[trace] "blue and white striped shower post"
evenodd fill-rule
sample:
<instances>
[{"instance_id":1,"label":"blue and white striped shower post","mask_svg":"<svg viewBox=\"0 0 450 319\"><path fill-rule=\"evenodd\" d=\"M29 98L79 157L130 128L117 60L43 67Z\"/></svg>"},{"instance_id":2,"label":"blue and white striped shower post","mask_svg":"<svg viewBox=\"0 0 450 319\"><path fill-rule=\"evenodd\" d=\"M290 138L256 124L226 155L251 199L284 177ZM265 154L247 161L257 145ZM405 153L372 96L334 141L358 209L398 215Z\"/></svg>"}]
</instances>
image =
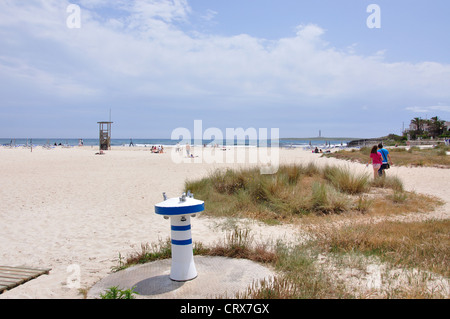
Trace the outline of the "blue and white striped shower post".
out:
<instances>
[{"instance_id":1,"label":"blue and white striped shower post","mask_svg":"<svg viewBox=\"0 0 450 319\"><path fill-rule=\"evenodd\" d=\"M163 216L167 219L170 218L171 222L171 236L172 258L172 264L171 268L170 279L176 281L187 281L197 278L197 273L193 256L193 248L191 232L191 224L190 219L200 212L204 210L204 202L193 198L193 193L192 195L189 190L187 196L184 192L181 197L168 199L163 192L164 201L155 205L155 213Z\"/></svg>"}]
</instances>

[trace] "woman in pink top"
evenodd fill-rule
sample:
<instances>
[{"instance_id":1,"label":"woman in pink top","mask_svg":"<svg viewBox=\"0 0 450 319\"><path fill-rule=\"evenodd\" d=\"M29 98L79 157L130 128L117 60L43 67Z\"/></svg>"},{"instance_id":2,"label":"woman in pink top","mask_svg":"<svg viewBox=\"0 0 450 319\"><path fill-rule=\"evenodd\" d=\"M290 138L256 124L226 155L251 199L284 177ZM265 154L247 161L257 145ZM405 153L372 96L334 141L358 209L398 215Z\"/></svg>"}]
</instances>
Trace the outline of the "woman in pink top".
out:
<instances>
[{"instance_id":1,"label":"woman in pink top","mask_svg":"<svg viewBox=\"0 0 450 319\"><path fill-rule=\"evenodd\" d=\"M367 163L366 167L370 164L370 160L372 160L372 164L374 172L374 179L376 179L378 175L378 171L382 164L382 157L381 153L377 152L377 147L376 145L372 147L368 164Z\"/></svg>"}]
</instances>

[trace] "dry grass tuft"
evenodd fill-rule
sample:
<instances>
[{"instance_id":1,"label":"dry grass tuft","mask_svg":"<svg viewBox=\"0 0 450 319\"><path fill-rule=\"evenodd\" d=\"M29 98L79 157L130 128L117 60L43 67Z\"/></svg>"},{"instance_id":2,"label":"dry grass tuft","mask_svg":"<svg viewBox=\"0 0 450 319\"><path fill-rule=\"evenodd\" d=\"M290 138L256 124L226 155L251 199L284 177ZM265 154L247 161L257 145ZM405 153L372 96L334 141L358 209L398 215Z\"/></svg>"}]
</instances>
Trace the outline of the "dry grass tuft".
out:
<instances>
[{"instance_id":1,"label":"dry grass tuft","mask_svg":"<svg viewBox=\"0 0 450 319\"><path fill-rule=\"evenodd\" d=\"M369 185L369 175L365 174L358 174L352 173L348 167L346 168L335 166L326 166L323 171L324 177L333 184L336 188L345 193L354 195L356 194L360 194L366 191Z\"/></svg>"},{"instance_id":2,"label":"dry grass tuft","mask_svg":"<svg viewBox=\"0 0 450 319\"><path fill-rule=\"evenodd\" d=\"M291 222L299 218L307 216L317 216L335 214L358 213L375 215L379 214L384 215L391 213L401 213L417 211L431 211L440 203L433 198L404 191L403 184L399 178L390 176L373 180L366 174L358 174L353 172L348 168L328 166L320 168L311 163L307 165L289 165L281 166L276 174L270 175L260 175L259 169L215 171L207 177L197 181L187 181L184 188L193 192L206 203L206 214L221 217L244 217L258 219L269 224Z\"/></svg>"},{"instance_id":3,"label":"dry grass tuft","mask_svg":"<svg viewBox=\"0 0 450 319\"><path fill-rule=\"evenodd\" d=\"M379 257L383 260L397 266L408 267L417 267L421 269L449 277L450 273L449 265L450 261L450 220L432 220L423 222L392 222L386 221L373 224L361 224L329 229L317 233L317 242L322 247L329 252L346 253L359 252L369 256L375 255Z\"/></svg>"}]
</instances>

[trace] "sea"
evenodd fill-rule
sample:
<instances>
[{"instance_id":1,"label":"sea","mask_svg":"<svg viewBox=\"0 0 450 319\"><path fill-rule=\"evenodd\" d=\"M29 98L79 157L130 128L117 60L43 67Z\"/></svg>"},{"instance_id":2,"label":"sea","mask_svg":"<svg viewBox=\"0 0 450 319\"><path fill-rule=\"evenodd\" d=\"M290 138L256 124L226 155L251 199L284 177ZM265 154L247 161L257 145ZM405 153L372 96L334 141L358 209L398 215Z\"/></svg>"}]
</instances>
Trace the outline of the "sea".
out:
<instances>
[{"instance_id":1,"label":"sea","mask_svg":"<svg viewBox=\"0 0 450 319\"><path fill-rule=\"evenodd\" d=\"M42 146L58 146L73 147L82 145L85 146L99 146L99 138L87 138L83 139L75 138L0 138L0 145L13 147ZM282 138L277 141L279 146L283 148L323 148L346 147L348 143L351 139L345 138L322 138L295 138L291 139L287 138ZM111 146L140 147L149 147L161 145L165 147L185 143L181 140L146 138L129 139L111 138ZM213 140L191 140L191 145L196 146L208 146L215 145L220 147L225 146L234 146L238 147L243 146L256 147L265 146L273 146L271 140L264 141L256 140L236 140L225 140L221 141Z\"/></svg>"}]
</instances>

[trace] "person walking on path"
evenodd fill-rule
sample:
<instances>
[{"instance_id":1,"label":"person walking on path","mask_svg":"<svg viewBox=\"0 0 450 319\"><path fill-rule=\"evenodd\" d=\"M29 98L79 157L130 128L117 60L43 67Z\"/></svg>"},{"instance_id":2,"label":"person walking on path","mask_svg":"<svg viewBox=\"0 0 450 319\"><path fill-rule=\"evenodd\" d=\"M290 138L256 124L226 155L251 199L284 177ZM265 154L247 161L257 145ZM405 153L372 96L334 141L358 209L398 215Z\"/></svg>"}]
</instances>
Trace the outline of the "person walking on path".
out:
<instances>
[{"instance_id":1,"label":"person walking on path","mask_svg":"<svg viewBox=\"0 0 450 319\"><path fill-rule=\"evenodd\" d=\"M371 151L368 163L367 164L366 166L367 168L370 163L371 160L372 162L372 163L374 174L374 179L376 179L379 175L378 176L378 171L380 168L382 164L382 155L377 150L377 145L374 145L371 150Z\"/></svg>"},{"instance_id":2,"label":"person walking on path","mask_svg":"<svg viewBox=\"0 0 450 319\"><path fill-rule=\"evenodd\" d=\"M384 148L383 147L382 143L379 143L378 146L378 152L381 153L382 157L382 164L379 170L378 171L378 175L381 176L386 176L385 171L385 170L390 168L390 165L393 165L390 155L388 150Z\"/></svg>"}]
</instances>

